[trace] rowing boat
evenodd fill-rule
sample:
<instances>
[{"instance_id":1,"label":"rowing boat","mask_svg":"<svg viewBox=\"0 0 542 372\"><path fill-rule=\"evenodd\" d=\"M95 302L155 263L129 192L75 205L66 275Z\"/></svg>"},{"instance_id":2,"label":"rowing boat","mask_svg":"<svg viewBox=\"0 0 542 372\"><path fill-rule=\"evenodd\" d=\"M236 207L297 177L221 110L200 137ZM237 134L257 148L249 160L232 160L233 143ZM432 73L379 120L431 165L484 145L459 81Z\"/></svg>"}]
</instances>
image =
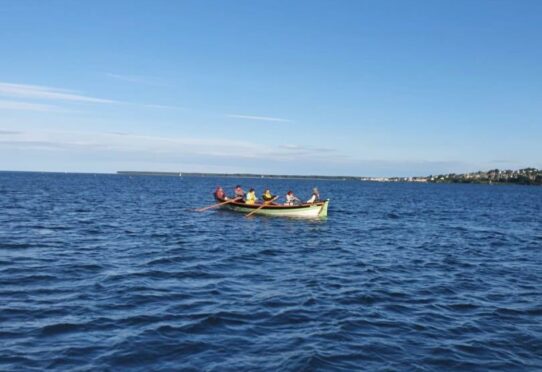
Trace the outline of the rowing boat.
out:
<instances>
[{"instance_id":1,"label":"rowing boat","mask_svg":"<svg viewBox=\"0 0 542 372\"><path fill-rule=\"evenodd\" d=\"M329 198L323 201L314 203L307 203L293 206L283 205L275 205L271 204L262 206L261 204L247 204L243 202L231 202L220 206L221 209L244 213L251 213L260 215L301 218L313 218L326 217L329 203ZM225 199L217 199L218 202L225 202Z\"/></svg>"}]
</instances>

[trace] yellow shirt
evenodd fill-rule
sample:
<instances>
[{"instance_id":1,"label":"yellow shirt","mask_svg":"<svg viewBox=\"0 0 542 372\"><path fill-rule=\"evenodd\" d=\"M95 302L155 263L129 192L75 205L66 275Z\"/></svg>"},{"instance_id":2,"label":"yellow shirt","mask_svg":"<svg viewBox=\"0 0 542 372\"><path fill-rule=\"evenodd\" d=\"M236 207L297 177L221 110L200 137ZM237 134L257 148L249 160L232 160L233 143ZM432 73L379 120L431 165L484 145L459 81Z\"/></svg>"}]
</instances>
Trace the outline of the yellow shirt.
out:
<instances>
[{"instance_id":1,"label":"yellow shirt","mask_svg":"<svg viewBox=\"0 0 542 372\"><path fill-rule=\"evenodd\" d=\"M254 191L250 192L250 190L246 195L246 204L254 204L257 199Z\"/></svg>"},{"instance_id":2,"label":"yellow shirt","mask_svg":"<svg viewBox=\"0 0 542 372\"><path fill-rule=\"evenodd\" d=\"M268 204L272 203L273 195L269 192L264 192L264 194L262 194L262 198L264 199L264 204Z\"/></svg>"}]
</instances>

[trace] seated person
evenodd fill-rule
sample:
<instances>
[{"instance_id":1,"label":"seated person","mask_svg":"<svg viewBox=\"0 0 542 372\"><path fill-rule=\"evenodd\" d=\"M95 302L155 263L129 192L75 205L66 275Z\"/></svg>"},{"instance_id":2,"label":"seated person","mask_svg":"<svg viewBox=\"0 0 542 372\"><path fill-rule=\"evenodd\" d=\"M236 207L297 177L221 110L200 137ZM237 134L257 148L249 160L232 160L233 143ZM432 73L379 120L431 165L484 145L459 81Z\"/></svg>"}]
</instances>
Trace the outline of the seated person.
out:
<instances>
[{"instance_id":1,"label":"seated person","mask_svg":"<svg viewBox=\"0 0 542 372\"><path fill-rule=\"evenodd\" d=\"M234 190L234 198L239 200L240 201L245 198L245 193L243 189L242 189L240 185L237 185Z\"/></svg>"},{"instance_id":2,"label":"seated person","mask_svg":"<svg viewBox=\"0 0 542 372\"><path fill-rule=\"evenodd\" d=\"M294 195L292 191L288 191L285 198L286 200L287 201L283 204L290 206L297 205L301 204L301 200L297 197Z\"/></svg>"},{"instance_id":3,"label":"seated person","mask_svg":"<svg viewBox=\"0 0 542 372\"><path fill-rule=\"evenodd\" d=\"M214 195L215 199L220 200L226 200L228 199L222 187L221 186L217 186L215 190Z\"/></svg>"},{"instance_id":4,"label":"seated person","mask_svg":"<svg viewBox=\"0 0 542 372\"><path fill-rule=\"evenodd\" d=\"M254 205L257 200L257 198L255 194L255 190L252 188L251 188L246 195L245 199L245 203L247 204Z\"/></svg>"},{"instance_id":5,"label":"seated person","mask_svg":"<svg viewBox=\"0 0 542 372\"><path fill-rule=\"evenodd\" d=\"M315 203L320 201L320 197L318 189L315 186L312 191L312 195L310 199L306 201L308 202L306 203Z\"/></svg>"},{"instance_id":6,"label":"seated person","mask_svg":"<svg viewBox=\"0 0 542 372\"><path fill-rule=\"evenodd\" d=\"M276 196L271 194L270 190L268 189L266 189L262 195L262 198L264 202L264 204L276 204L272 202L275 200Z\"/></svg>"}]
</instances>

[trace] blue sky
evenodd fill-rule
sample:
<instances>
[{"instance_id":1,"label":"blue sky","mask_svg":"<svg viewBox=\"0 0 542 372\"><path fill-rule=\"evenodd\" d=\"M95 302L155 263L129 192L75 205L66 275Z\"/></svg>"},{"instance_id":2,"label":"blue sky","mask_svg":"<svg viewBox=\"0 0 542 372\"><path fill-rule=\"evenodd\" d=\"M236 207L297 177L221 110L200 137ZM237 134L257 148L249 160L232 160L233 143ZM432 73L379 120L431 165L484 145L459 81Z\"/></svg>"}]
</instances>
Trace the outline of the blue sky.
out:
<instances>
[{"instance_id":1,"label":"blue sky","mask_svg":"<svg viewBox=\"0 0 542 372\"><path fill-rule=\"evenodd\" d=\"M532 166L542 168L542 1L421 1L97 1L0 1L0 170L24 170L110 172L121 170L191 171L380 176L404 176Z\"/></svg>"}]
</instances>

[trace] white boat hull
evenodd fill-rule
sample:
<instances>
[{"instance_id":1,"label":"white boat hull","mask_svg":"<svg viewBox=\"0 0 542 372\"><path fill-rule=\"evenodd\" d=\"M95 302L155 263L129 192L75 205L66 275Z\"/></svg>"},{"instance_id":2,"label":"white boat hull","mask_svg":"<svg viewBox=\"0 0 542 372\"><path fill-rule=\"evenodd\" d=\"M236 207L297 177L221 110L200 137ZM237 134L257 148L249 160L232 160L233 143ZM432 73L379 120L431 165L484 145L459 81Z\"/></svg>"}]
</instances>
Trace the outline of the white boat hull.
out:
<instances>
[{"instance_id":1,"label":"white boat hull","mask_svg":"<svg viewBox=\"0 0 542 372\"><path fill-rule=\"evenodd\" d=\"M258 214L259 215L282 217L303 218L313 218L326 217L329 203L329 199L322 202L311 204L305 204L298 206L267 205L262 208L258 209L261 205L249 205L242 203L232 203L224 205L220 208L247 214L253 212L254 215Z\"/></svg>"}]
</instances>

